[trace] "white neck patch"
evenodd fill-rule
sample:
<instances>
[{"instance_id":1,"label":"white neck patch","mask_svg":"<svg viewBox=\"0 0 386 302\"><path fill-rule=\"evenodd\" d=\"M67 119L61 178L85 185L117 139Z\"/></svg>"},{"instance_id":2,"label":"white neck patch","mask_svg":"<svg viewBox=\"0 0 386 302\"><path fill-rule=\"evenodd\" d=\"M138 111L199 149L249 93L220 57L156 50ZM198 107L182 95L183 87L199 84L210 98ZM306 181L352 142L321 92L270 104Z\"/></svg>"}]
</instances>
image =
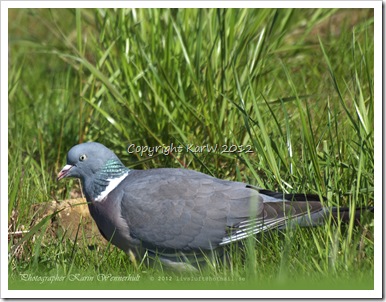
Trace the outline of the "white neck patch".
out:
<instances>
[{"instance_id":1,"label":"white neck patch","mask_svg":"<svg viewBox=\"0 0 386 302\"><path fill-rule=\"evenodd\" d=\"M108 186L105 189L105 190L100 193L95 199L96 202L100 202L103 201L106 196L113 190L125 179L128 174L128 172L117 178L109 179L107 179L109 182Z\"/></svg>"}]
</instances>

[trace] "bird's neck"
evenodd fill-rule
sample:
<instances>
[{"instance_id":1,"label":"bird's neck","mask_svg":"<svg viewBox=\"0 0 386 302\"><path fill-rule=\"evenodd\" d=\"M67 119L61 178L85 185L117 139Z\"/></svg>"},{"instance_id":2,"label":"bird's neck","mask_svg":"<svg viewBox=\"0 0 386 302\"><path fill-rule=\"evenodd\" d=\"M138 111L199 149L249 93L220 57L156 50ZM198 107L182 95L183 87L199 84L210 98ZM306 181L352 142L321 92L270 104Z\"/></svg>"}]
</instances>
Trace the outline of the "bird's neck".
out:
<instances>
[{"instance_id":1,"label":"bird's neck","mask_svg":"<svg viewBox=\"0 0 386 302\"><path fill-rule=\"evenodd\" d=\"M102 168L96 175L91 184L88 184L93 188L91 191L91 196L85 196L89 199L94 202L98 202L103 201L106 196L119 185L122 180L127 176L130 170L123 165L118 159L109 159L106 163ZM87 192L86 190L83 191Z\"/></svg>"}]
</instances>

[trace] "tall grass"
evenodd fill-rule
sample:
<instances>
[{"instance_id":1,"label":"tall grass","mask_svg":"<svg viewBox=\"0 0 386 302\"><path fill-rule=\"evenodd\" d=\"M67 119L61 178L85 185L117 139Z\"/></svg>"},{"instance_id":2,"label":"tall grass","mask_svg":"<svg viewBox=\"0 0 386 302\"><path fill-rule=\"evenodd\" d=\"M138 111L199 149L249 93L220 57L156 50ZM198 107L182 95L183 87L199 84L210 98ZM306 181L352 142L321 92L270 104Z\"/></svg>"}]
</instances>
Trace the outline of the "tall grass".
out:
<instances>
[{"instance_id":1,"label":"tall grass","mask_svg":"<svg viewBox=\"0 0 386 302\"><path fill-rule=\"evenodd\" d=\"M86 141L99 141L115 151L127 166L137 169L182 166L226 179L243 181L269 189L290 192L304 192L318 194L327 206L348 206L352 208L373 205L374 164L373 33L372 10L301 9L14 9L9 12L14 22L10 23L9 110L9 209L11 230L30 229L30 236L9 259L10 276L16 280L20 272L35 270L68 274L75 271L95 273L110 272L125 274L140 272L144 277L160 274L159 270L132 265L125 254L112 247L97 246L96 250L90 250L80 244L84 238L81 226L75 243L62 234L53 235L44 231L51 219L34 228L30 204L69 198L77 182L55 183L55 176L65 161L65 155L72 145ZM275 232L265 235L257 241L245 242L245 256L231 250L231 266L210 265L200 273L207 276L229 276L254 279L267 282L301 278L316 280L329 277L349 278L354 271L358 280L367 279L373 272L373 249L372 224L355 227L352 219L348 226L332 225L310 230L296 230L282 234ZM178 145L219 146L217 152L175 152L169 155L128 154L124 149L132 143L138 146ZM223 145L250 148L253 152L221 152Z\"/></svg>"}]
</instances>

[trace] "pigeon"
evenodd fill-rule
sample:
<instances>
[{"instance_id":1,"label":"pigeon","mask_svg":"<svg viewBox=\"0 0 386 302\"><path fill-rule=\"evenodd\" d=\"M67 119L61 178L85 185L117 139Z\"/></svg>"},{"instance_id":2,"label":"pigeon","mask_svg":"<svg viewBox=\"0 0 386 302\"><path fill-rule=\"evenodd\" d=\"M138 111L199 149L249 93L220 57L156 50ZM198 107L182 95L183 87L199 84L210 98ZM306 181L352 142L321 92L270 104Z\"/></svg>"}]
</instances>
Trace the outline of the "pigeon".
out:
<instances>
[{"instance_id":1,"label":"pigeon","mask_svg":"<svg viewBox=\"0 0 386 302\"><path fill-rule=\"evenodd\" d=\"M158 259L161 264L178 270L195 270L200 264L199 262L216 252L223 253L225 247L251 236L273 229L283 229L293 226L321 226L329 216L349 219L349 208L325 208L317 195L295 194L286 194L274 192L243 183L219 179L193 170L177 168L162 168L143 170L136 170L125 167L115 153L100 143L90 142L76 145L70 149L67 155L67 163L58 174L58 180L68 177L80 179L90 212L103 237L121 250L140 259Z\"/></svg>"}]
</instances>

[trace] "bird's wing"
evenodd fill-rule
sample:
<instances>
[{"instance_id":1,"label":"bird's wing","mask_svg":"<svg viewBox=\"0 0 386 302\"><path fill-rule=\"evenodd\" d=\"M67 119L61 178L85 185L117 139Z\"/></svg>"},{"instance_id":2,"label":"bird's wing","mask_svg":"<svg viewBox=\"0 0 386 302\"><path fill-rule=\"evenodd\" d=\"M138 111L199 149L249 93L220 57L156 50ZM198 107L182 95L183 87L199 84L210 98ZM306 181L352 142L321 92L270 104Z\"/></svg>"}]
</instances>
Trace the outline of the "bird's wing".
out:
<instances>
[{"instance_id":1,"label":"bird's wing","mask_svg":"<svg viewBox=\"0 0 386 302\"><path fill-rule=\"evenodd\" d=\"M269 199L269 201L263 202L264 207L262 213L254 219L249 219L242 222L234 227L228 236L224 237L220 245L225 245L245 238L253 234L256 234L274 228L282 228L286 227L288 222L294 222L300 226L307 226L318 225L325 214L324 209L320 201L304 201L274 200ZM262 193L260 196L266 197Z\"/></svg>"},{"instance_id":2,"label":"bird's wing","mask_svg":"<svg viewBox=\"0 0 386 302\"><path fill-rule=\"evenodd\" d=\"M195 171L179 169L154 169L145 171L131 171L128 176L120 187L124 190L121 207L122 211L122 218L126 220L129 227L131 236L141 240L145 248L168 252L172 250L211 250L221 245L242 239L252 234L256 234L269 228L279 227L285 224L288 217L296 217L315 210L320 203L316 203L310 207L310 203L306 202L293 203L287 202L281 203L268 198L266 203L263 198L269 195L261 195L257 190L242 183L220 180Z\"/></svg>"},{"instance_id":3,"label":"bird's wing","mask_svg":"<svg viewBox=\"0 0 386 302\"><path fill-rule=\"evenodd\" d=\"M145 171L131 171L123 184L122 215L129 226L131 235L150 245L160 248L181 249L211 249L217 247L224 237L228 236L227 229L237 225L242 221L255 217L263 210L263 203L257 191L245 188L245 184L220 180L195 171L179 169L153 169Z\"/></svg>"}]
</instances>

